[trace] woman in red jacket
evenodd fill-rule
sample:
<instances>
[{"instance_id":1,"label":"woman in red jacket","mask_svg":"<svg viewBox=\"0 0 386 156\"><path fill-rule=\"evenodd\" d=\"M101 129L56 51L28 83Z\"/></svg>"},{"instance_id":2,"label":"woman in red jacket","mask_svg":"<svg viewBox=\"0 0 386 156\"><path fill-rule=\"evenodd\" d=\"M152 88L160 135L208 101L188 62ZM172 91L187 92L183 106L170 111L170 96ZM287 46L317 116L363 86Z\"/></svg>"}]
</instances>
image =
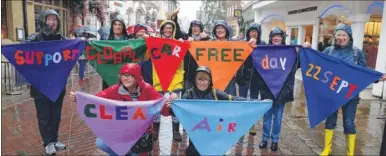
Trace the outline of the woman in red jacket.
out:
<instances>
[{"instance_id":1,"label":"woman in red jacket","mask_svg":"<svg viewBox=\"0 0 386 156\"><path fill-rule=\"evenodd\" d=\"M120 68L119 75L119 80L118 84L115 84L95 95L101 97L108 99L123 101L147 101L154 100L162 98L162 97L152 86L144 81L142 77L141 68L138 64L132 63L127 63ZM96 138L96 143L97 147L104 151L109 155L118 155L112 151L110 147L103 143L103 142L100 138ZM170 107L171 99L175 99L178 95L172 94L165 104L163 109L161 111L162 116L168 116ZM71 91L70 98L74 101L76 100L75 93ZM151 128L149 128L149 132L152 132ZM147 152L148 156L151 150ZM134 154L139 154L138 152Z\"/></svg>"}]
</instances>

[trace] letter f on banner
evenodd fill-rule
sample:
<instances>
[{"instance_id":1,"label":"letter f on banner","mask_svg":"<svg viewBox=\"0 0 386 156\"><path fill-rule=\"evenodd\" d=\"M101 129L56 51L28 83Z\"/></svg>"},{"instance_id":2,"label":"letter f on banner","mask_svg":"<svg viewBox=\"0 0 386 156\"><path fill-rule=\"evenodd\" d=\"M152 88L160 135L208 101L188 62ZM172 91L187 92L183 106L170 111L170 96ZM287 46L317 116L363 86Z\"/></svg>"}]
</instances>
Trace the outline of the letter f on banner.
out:
<instances>
[{"instance_id":1,"label":"letter f on banner","mask_svg":"<svg viewBox=\"0 0 386 156\"><path fill-rule=\"evenodd\" d=\"M181 63L183 59L186 54L189 47L189 42L181 42L176 40L159 38L154 37L146 38L146 44L151 54L151 59L157 72L162 88L165 93L169 87L169 86L175 75L178 68L182 68Z\"/></svg>"}]
</instances>

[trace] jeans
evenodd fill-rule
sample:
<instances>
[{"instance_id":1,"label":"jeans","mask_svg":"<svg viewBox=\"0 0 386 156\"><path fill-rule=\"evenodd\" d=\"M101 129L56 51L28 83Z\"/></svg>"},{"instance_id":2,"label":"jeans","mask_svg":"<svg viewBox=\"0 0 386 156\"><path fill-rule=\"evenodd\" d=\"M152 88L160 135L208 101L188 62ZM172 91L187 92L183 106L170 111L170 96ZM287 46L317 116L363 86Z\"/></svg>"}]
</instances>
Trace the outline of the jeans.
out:
<instances>
[{"instance_id":1,"label":"jeans","mask_svg":"<svg viewBox=\"0 0 386 156\"><path fill-rule=\"evenodd\" d=\"M263 141L268 141L270 137L271 138L273 143L278 143L281 130L281 125L283 112L285 104L281 104L273 103L272 108L268 110L269 111L265 113L263 119ZM273 119L273 124L272 122Z\"/></svg>"},{"instance_id":2,"label":"jeans","mask_svg":"<svg viewBox=\"0 0 386 156\"><path fill-rule=\"evenodd\" d=\"M224 92L225 92L233 96L236 96L236 82L235 77L233 77L226 88L225 88Z\"/></svg>"},{"instance_id":3,"label":"jeans","mask_svg":"<svg viewBox=\"0 0 386 156\"><path fill-rule=\"evenodd\" d=\"M347 134L356 134L355 123L355 116L357 108L357 105L359 101L358 99L353 99L349 101L349 102L342 106L342 112L344 129L344 133ZM334 129L336 126L337 121L337 117L338 111L336 111L326 119L325 126L326 129Z\"/></svg>"},{"instance_id":4,"label":"jeans","mask_svg":"<svg viewBox=\"0 0 386 156\"><path fill-rule=\"evenodd\" d=\"M117 154L109 147L99 138L97 138L96 141L96 146L100 149L106 153L110 156L118 156L118 154ZM133 156L140 155L132 152L127 152L129 153L125 155L132 156ZM150 155L148 152L147 155Z\"/></svg>"},{"instance_id":5,"label":"jeans","mask_svg":"<svg viewBox=\"0 0 386 156\"><path fill-rule=\"evenodd\" d=\"M80 80L83 80L84 76L85 69L87 61L86 59L81 59L83 60L79 60L79 76Z\"/></svg>"},{"instance_id":6,"label":"jeans","mask_svg":"<svg viewBox=\"0 0 386 156\"><path fill-rule=\"evenodd\" d=\"M63 94L54 102L53 102L49 99L46 97L42 97L34 98L35 105L37 113L38 124L41 137L42 137L44 147L48 145L49 143L58 141L58 132L61 119L62 103L63 105L64 94Z\"/></svg>"}]
</instances>

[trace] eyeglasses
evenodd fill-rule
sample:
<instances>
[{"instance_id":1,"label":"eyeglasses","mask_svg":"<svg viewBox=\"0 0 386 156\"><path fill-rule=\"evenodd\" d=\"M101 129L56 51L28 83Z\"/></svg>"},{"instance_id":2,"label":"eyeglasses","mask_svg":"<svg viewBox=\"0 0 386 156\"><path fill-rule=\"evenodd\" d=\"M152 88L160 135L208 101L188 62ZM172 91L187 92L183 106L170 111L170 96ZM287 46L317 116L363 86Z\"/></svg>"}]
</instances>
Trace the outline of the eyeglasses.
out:
<instances>
[{"instance_id":1,"label":"eyeglasses","mask_svg":"<svg viewBox=\"0 0 386 156\"><path fill-rule=\"evenodd\" d=\"M172 30L174 28L172 27L164 27L164 29L168 30Z\"/></svg>"},{"instance_id":2,"label":"eyeglasses","mask_svg":"<svg viewBox=\"0 0 386 156\"><path fill-rule=\"evenodd\" d=\"M120 74L120 77L125 78L134 78L134 75L130 74Z\"/></svg>"},{"instance_id":3,"label":"eyeglasses","mask_svg":"<svg viewBox=\"0 0 386 156\"><path fill-rule=\"evenodd\" d=\"M208 84L210 80L206 79L206 80L199 79L195 81L197 81L197 83L205 84Z\"/></svg>"}]
</instances>

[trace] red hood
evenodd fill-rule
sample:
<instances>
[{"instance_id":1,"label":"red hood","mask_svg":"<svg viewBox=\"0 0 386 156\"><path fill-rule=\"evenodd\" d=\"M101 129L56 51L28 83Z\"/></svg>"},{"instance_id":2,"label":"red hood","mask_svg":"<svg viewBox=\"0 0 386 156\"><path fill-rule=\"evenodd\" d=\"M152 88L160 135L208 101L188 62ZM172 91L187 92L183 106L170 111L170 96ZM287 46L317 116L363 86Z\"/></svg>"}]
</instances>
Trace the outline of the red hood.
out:
<instances>
[{"instance_id":1,"label":"red hood","mask_svg":"<svg viewBox=\"0 0 386 156\"><path fill-rule=\"evenodd\" d=\"M124 64L121 68L119 72L119 74L127 74L134 75L134 77L138 84L140 88L144 87L144 81L142 76L141 69L140 65L135 63L126 63L128 64ZM121 83L120 81L119 83Z\"/></svg>"}]
</instances>

